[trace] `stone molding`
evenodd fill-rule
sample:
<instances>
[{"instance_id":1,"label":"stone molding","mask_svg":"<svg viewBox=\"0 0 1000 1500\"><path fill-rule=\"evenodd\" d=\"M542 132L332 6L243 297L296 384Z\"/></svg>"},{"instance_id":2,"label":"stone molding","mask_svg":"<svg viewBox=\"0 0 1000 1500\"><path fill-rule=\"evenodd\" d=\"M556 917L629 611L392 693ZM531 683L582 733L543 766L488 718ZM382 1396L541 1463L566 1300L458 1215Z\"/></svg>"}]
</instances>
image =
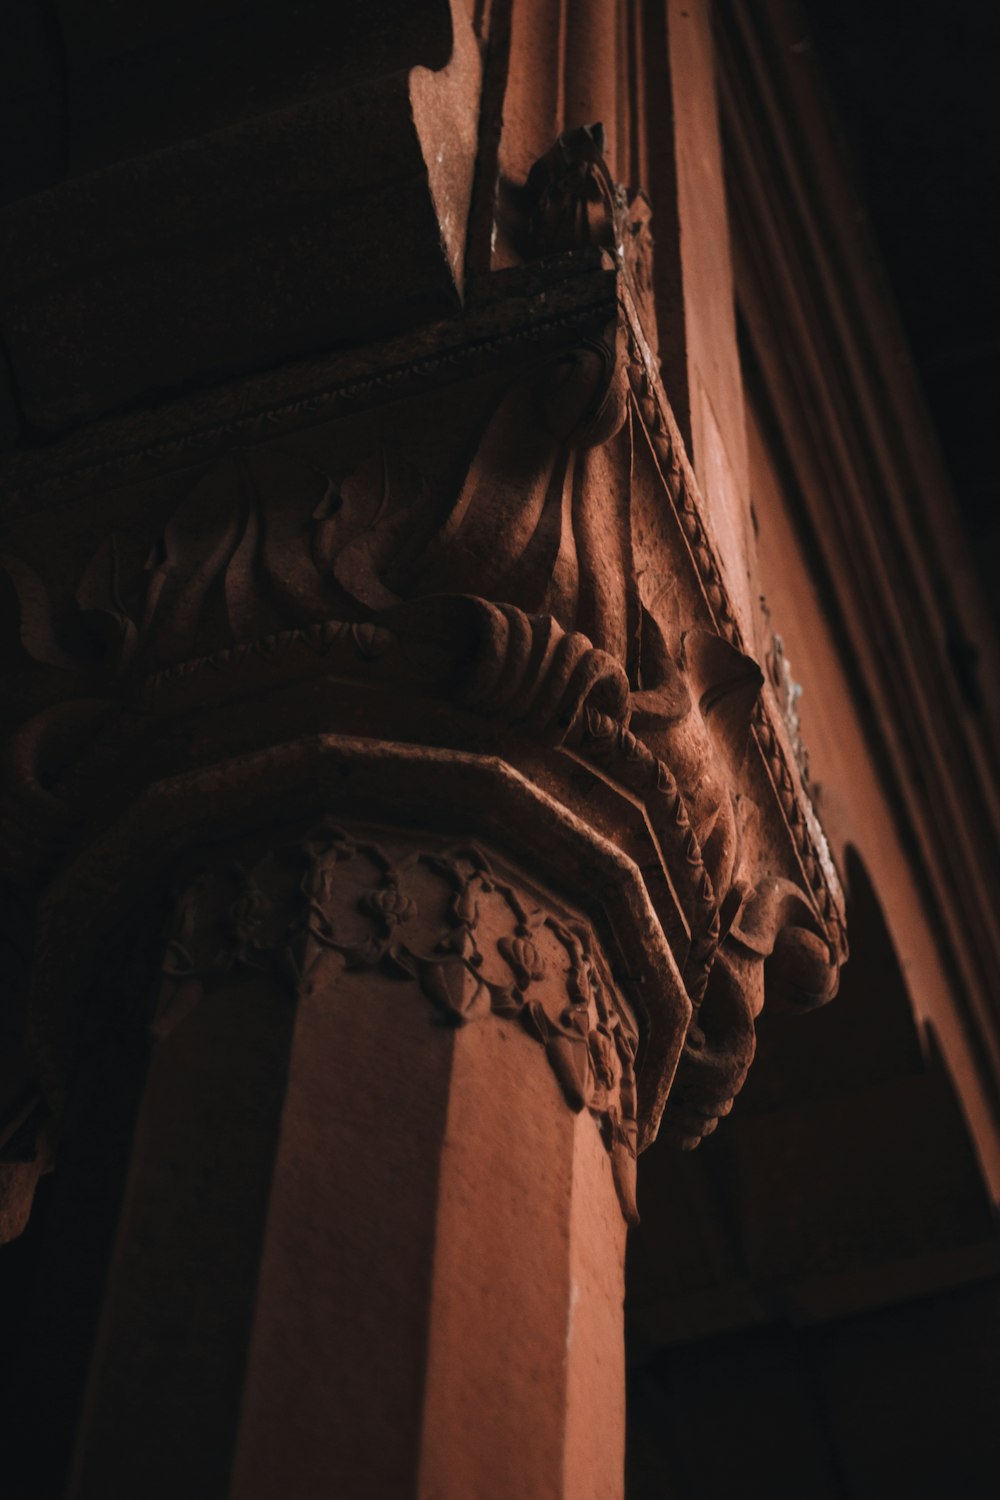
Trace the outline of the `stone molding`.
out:
<instances>
[{"instance_id":1,"label":"stone molding","mask_svg":"<svg viewBox=\"0 0 1000 1500\"><path fill-rule=\"evenodd\" d=\"M730 153L738 296L762 398L780 417L780 438L830 623L843 642L859 701L879 705L865 723L894 795L894 813L919 883L977 1073L985 1113L1000 1115L1000 1010L997 999L1000 930L994 893L1000 878L1000 813L994 769L1000 737L1000 661L995 630L954 519L952 489L881 282L863 224L851 210L855 195L829 142L827 121L817 110L802 58L789 52L792 23L786 14L740 3L726 7L717 30L721 121ZM1000 1136L991 1126L988 1153L996 1162Z\"/></svg>"},{"instance_id":2,"label":"stone molding","mask_svg":"<svg viewBox=\"0 0 1000 1500\"><path fill-rule=\"evenodd\" d=\"M40 905L33 982L33 1042L45 1092L58 1114L71 1062L74 994L114 956L116 925L171 883L183 885L191 868L211 863L211 850L250 837L281 848L327 820L346 826L360 818L381 829L406 829L417 810L430 842L442 837L471 842L515 871L531 868L534 881L580 912L597 933L625 1005L641 1020L641 1050L638 1095L639 1142L653 1138L691 1011L682 980L646 887L652 882L633 857L518 770L495 756L322 734L273 746L149 786L50 882ZM629 806L618 799L609 822L623 826ZM564 795L571 799L576 787L567 773ZM654 846L632 852L651 861Z\"/></svg>"}]
</instances>

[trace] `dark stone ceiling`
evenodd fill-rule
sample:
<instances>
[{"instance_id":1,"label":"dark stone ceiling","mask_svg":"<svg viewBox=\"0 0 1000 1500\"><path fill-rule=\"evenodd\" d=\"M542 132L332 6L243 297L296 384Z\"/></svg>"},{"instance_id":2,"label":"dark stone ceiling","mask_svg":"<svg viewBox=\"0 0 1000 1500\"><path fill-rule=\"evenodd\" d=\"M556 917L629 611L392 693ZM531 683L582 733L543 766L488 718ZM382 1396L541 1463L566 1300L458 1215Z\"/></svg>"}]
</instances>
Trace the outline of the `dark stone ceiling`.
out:
<instances>
[{"instance_id":1,"label":"dark stone ceiling","mask_svg":"<svg viewBox=\"0 0 1000 1500\"><path fill-rule=\"evenodd\" d=\"M965 523L996 617L1000 617L1000 486L994 448L1000 416L1000 7L983 0L911 0L906 6L874 0L802 0L820 71L825 78L874 239L893 290Z\"/></svg>"}]
</instances>

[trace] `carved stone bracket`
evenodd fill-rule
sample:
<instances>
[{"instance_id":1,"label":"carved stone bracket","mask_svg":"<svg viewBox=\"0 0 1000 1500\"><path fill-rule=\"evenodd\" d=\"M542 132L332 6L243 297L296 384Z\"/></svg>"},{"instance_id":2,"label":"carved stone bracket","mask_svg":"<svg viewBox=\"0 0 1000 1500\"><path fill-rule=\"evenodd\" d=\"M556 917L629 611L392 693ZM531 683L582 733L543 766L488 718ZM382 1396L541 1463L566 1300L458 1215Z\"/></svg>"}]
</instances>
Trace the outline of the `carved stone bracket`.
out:
<instances>
[{"instance_id":1,"label":"carved stone bracket","mask_svg":"<svg viewBox=\"0 0 1000 1500\"><path fill-rule=\"evenodd\" d=\"M79 858L155 787L334 731L432 758L444 751L510 768L639 871L644 894L629 910L649 909L670 1004L659 1012L651 979L638 999L640 1142L651 1139L673 1079L684 1025L695 1011L665 1119L680 1145L694 1145L730 1107L753 1053L753 1019L766 997L802 1007L831 997L846 950L840 890L781 716L745 643L702 515L703 505L656 370L648 289L649 205L611 182L595 129L563 138L531 177L526 237L542 260L496 279L489 303L413 342L368 354L373 369L391 368L391 421L377 380L356 381L347 404L327 403L315 368L308 400L293 400L287 371L272 395L255 386L256 414L202 425L211 436L133 453L126 422L118 483L109 489L109 459L81 480L78 455L66 483L77 521L62 533L26 509L5 541L6 654L11 673L4 803L7 869L31 873L42 909ZM378 965L407 965L441 1012L505 1011L470 959L435 960L395 951L406 923L370 914ZM527 991L519 1015L559 1054L577 1022L534 1016ZM579 892L580 910L607 908L606 893ZM622 974L650 973L646 958L626 960Z\"/></svg>"}]
</instances>

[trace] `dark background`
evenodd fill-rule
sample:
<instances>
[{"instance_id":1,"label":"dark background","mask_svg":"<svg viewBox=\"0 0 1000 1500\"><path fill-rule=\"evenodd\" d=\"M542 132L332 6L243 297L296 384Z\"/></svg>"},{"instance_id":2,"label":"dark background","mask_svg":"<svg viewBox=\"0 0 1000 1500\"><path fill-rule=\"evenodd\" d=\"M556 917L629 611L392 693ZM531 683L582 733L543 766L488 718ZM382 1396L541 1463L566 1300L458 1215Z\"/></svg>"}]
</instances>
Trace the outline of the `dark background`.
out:
<instances>
[{"instance_id":1,"label":"dark background","mask_svg":"<svg viewBox=\"0 0 1000 1500\"><path fill-rule=\"evenodd\" d=\"M947 5L916 0L904 5L883 0L802 0L815 55L870 227L898 307L967 530L996 617L1000 620L1000 499L995 450L1000 405L1000 7L989 0L953 0Z\"/></svg>"}]
</instances>

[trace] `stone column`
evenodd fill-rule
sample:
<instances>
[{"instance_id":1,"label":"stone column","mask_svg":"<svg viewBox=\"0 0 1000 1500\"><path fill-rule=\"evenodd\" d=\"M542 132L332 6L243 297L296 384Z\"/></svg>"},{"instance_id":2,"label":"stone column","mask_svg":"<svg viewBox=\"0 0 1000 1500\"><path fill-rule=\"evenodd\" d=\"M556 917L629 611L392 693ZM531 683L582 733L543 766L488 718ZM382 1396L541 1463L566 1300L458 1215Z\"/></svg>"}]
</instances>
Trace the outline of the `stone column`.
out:
<instances>
[{"instance_id":1,"label":"stone column","mask_svg":"<svg viewBox=\"0 0 1000 1500\"><path fill-rule=\"evenodd\" d=\"M633 1216L636 1027L589 922L475 843L324 819L298 829L272 828L201 854L179 885L164 951L154 1043L80 1433L73 1496L370 1494L382 1497L606 1497L620 1492L623 1457L623 1264L626 1218Z\"/></svg>"}]
</instances>

